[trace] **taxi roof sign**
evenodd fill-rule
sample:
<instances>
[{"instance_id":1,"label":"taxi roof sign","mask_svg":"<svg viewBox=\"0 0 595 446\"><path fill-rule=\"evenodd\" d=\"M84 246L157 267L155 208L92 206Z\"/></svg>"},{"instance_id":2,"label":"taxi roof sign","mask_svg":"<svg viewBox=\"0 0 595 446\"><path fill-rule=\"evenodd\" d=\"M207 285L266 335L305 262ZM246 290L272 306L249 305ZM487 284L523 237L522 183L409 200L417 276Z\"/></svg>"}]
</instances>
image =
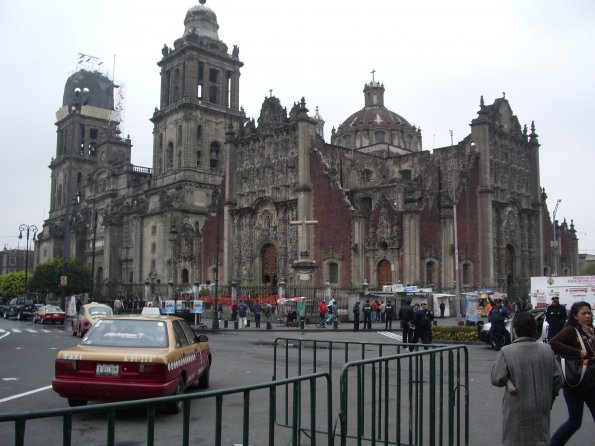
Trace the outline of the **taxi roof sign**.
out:
<instances>
[{"instance_id":1,"label":"taxi roof sign","mask_svg":"<svg viewBox=\"0 0 595 446\"><path fill-rule=\"evenodd\" d=\"M153 307L145 306L142 310L141 315L146 316L160 316L160 309L157 307Z\"/></svg>"}]
</instances>

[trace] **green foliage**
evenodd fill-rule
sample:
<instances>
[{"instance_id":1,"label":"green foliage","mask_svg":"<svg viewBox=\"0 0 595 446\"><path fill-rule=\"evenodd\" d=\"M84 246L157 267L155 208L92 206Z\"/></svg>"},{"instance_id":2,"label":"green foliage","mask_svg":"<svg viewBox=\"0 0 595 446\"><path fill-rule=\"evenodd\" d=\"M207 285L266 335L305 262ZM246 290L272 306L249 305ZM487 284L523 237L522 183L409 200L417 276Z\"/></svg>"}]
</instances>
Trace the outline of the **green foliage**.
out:
<instances>
[{"instance_id":1,"label":"green foliage","mask_svg":"<svg viewBox=\"0 0 595 446\"><path fill-rule=\"evenodd\" d=\"M52 292L57 295L61 294L60 279L62 275L62 258L57 258L40 265L35 269L29 283L29 291L33 292L44 293ZM78 260L69 259L67 265L68 286L66 287L67 295L82 293L89 291L91 283L91 273L87 265Z\"/></svg>"},{"instance_id":2,"label":"green foliage","mask_svg":"<svg viewBox=\"0 0 595 446\"><path fill-rule=\"evenodd\" d=\"M25 289L25 274L22 270L18 272L14 272L3 275L0 276L0 296L7 297L15 297L19 295L24 293Z\"/></svg>"},{"instance_id":3,"label":"green foliage","mask_svg":"<svg viewBox=\"0 0 595 446\"><path fill-rule=\"evenodd\" d=\"M586 263L580 271L580 275L595 275L595 262L588 262L590 263Z\"/></svg>"},{"instance_id":4,"label":"green foliage","mask_svg":"<svg viewBox=\"0 0 595 446\"><path fill-rule=\"evenodd\" d=\"M478 340L478 326L432 326L432 336L434 341L443 340L474 342Z\"/></svg>"}]
</instances>

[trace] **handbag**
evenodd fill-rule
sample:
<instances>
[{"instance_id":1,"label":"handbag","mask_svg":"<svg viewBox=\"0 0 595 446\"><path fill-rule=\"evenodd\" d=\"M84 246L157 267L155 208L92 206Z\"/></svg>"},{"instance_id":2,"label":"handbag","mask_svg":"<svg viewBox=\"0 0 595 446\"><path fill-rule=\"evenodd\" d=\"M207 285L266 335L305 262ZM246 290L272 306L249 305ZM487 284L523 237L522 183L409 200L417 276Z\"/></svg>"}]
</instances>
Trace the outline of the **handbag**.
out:
<instances>
[{"instance_id":1,"label":"handbag","mask_svg":"<svg viewBox=\"0 0 595 446\"><path fill-rule=\"evenodd\" d=\"M564 377L565 383L569 388L578 388L581 384L590 386L593 384L595 363L584 364L582 359L561 357L560 360L562 373ZM579 332L575 329L580 343L583 350L587 351Z\"/></svg>"}]
</instances>

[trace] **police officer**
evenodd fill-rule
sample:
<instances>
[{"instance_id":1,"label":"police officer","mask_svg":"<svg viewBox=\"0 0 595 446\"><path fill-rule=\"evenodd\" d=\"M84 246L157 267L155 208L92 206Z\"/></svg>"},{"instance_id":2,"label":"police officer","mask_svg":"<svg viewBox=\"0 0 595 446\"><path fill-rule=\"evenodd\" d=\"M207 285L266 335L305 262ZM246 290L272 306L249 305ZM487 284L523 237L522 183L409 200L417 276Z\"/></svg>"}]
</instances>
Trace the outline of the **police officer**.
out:
<instances>
[{"instance_id":1,"label":"police officer","mask_svg":"<svg viewBox=\"0 0 595 446\"><path fill-rule=\"evenodd\" d=\"M410 324L413 318L413 310L411 306L409 301L404 301L402 306L400 308L398 314L398 319L401 320L403 333L402 338L404 343L410 342L412 336L410 328Z\"/></svg>"},{"instance_id":2,"label":"police officer","mask_svg":"<svg viewBox=\"0 0 595 446\"><path fill-rule=\"evenodd\" d=\"M491 336L495 341L494 349L499 350L502 346L502 337L505 336L504 344L510 344L510 334L507 333L505 327L505 322L510 316L507 308L503 306L502 299L498 297L494 299L496 305L491 310L488 316L488 321L492 323L490 328Z\"/></svg>"},{"instance_id":3,"label":"police officer","mask_svg":"<svg viewBox=\"0 0 595 446\"><path fill-rule=\"evenodd\" d=\"M354 322L354 326L353 330L355 331L359 331L360 317L360 303L356 302L353 308Z\"/></svg>"},{"instance_id":4,"label":"police officer","mask_svg":"<svg viewBox=\"0 0 595 446\"><path fill-rule=\"evenodd\" d=\"M362 309L364 318L363 321L364 329L366 330L370 330L371 328L371 306L369 300L366 300L365 304L364 304Z\"/></svg>"},{"instance_id":5,"label":"police officer","mask_svg":"<svg viewBox=\"0 0 595 446\"><path fill-rule=\"evenodd\" d=\"M566 322L567 318L567 312L564 306L560 305L558 296L554 296L552 299L552 304L547 307L546 314L546 320L548 324L548 341L560 331L563 327Z\"/></svg>"}]
</instances>

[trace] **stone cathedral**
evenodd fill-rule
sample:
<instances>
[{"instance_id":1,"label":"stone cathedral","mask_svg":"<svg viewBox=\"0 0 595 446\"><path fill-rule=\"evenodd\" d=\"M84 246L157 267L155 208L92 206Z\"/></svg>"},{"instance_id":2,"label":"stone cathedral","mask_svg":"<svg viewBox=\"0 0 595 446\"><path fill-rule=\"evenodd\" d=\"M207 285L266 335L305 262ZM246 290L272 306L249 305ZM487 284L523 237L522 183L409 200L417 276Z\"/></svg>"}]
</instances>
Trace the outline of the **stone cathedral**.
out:
<instances>
[{"instance_id":1,"label":"stone cathedral","mask_svg":"<svg viewBox=\"0 0 595 446\"><path fill-rule=\"evenodd\" d=\"M559 275L578 274L578 243L573 223L553 222L559 243L556 256L551 252L552 226L539 176L539 141L534 124L521 126L505 96L487 104L482 96L477 113L470 113L469 135L455 145L424 151L421 130L385 106L391 91L374 78L363 85L363 106L330 131L330 143L324 140L324 122L318 110L311 111L303 97L286 108L273 94L264 98L259 117L247 117L240 103L240 74L243 66L237 45L230 50L219 38L216 14L201 1L186 13L183 36L163 48L160 62L160 101L153 113L153 159L151 168L131 164L132 140L121 137L114 99L115 84L106 75L91 69L80 69L66 80L62 107L56 113L57 139L55 155L51 160L50 213L35 244L37 265L68 252L68 256L85 261L92 270L94 283L137 284L158 281L181 287L218 279L221 287L284 283L297 287L330 285L339 288L359 287L365 282L375 289L387 284L413 284L452 291L457 270L462 288L488 287L506 292L516 277L548 275L557 257Z\"/></svg>"}]
</instances>

